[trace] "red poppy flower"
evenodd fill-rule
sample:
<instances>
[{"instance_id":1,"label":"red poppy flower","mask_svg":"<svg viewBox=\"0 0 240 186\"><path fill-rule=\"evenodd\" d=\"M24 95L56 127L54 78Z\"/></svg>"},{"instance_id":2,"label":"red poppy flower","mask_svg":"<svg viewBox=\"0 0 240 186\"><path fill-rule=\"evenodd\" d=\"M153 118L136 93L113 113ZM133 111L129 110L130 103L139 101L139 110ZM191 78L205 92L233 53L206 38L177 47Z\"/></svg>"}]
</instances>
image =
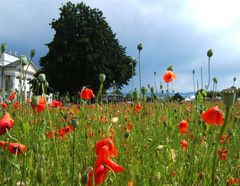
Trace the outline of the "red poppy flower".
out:
<instances>
[{"instance_id":1,"label":"red poppy flower","mask_svg":"<svg viewBox=\"0 0 240 186\"><path fill-rule=\"evenodd\" d=\"M107 120L106 116L102 116L101 118L101 122L104 123L108 122L107 121Z\"/></svg>"},{"instance_id":2,"label":"red poppy flower","mask_svg":"<svg viewBox=\"0 0 240 186\"><path fill-rule=\"evenodd\" d=\"M0 121L0 135L3 135L6 131L6 129L10 130L13 126L14 124L14 120L11 118L9 113L6 113L2 118Z\"/></svg>"},{"instance_id":3,"label":"red poppy flower","mask_svg":"<svg viewBox=\"0 0 240 186\"><path fill-rule=\"evenodd\" d=\"M111 160L111 159L106 156L108 156L109 148L108 146L103 146L99 152L98 157L96 159L94 167L94 176L95 184L98 185L102 184L105 179L107 175L110 170L115 172L115 173L123 171L124 169L123 167L119 165L115 162Z\"/></svg>"},{"instance_id":4,"label":"red poppy flower","mask_svg":"<svg viewBox=\"0 0 240 186\"><path fill-rule=\"evenodd\" d=\"M139 102L135 105L134 110L134 112L137 113L142 107L141 103Z\"/></svg>"},{"instance_id":5,"label":"red poppy flower","mask_svg":"<svg viewBox=\"0 0 240 186\"><path fill-rule=\"evenodd\" d=\"M62 107L63 103L62 105L62 102L59 102L55 100L53 100L51 104L51 107L55 108L58 107Z\"/></svg>"},{"instance_id":6,"label":"red poppy flower","mask_svg":"<svg viewBox=\"0 0 240 186\"><path fill-rule=\"evenodd\" d=\"M64 137L64 136L74 130L75 130L75 127L73 125L70 125L66 126L58 130L59 131L54 130L50 132L47 132L46 135L47 135L49 139L54 139L52 138L59 136L62 140Z\"/></svg>"},{"instance_id":7,"label":"red poppy flower","mask_svg":"<svg viewBox=\"0 0 240 186\"><path fill-rule=\"evenodd\" d=\"M62 138L68 133L74 130L76 128L72 125L67 125L69 126L66 126L62 128L58 131L60 138Z\"/></svg>"},{"instance_id":8,"label":"red poppy flower","mask_svg":"<svg viewBox=\"0 0 240 186\"><path fill-rule=\"evenodd\" d=\"M31 103L31 102L30 98L27 98L26 101L26 103Z\"/></svg>"},{"instance_id":9,"label":"red poppy flower","mask_svg":"<svg viewBox=\"0 0 240 186\"><path fill-rule=\"evenodd\" d=\"M9 101L12 101L15 97L16 96L16 92L12 92L9 97L9 99L8 97Z\"/></svg>"},{"instance_id":10,"label":"red poppy flower","mask_svg":"<svg viewBox=\"0 0 240 186\"><path fill-rule=\"evenodd\" d=\"M12 107L16 110L21 110L21 104L17 101L13 103Z\"/></svg>"},{"instance_id":11,"label":"red poppy flower","mask_svg":"<svg viewBox=\"0 0 240 186\"><path fill-rule=\"evenodd\" d=\"M227 159L228 151L229 150L224 149L226 150L218 150L218 152L217 153L220 160L226 160Z\"/></svg>"},{"instance_id":12,"label":"red poppy flower","mask_svg":"<svg viewBox=\"0 0 240 186\"><path fill-rule=\"evenodd\" d=\"M163 80L167 83L169 83L175 79L176 79L176 74L172 71L169 70L167 71L166 72L163 76Z\"/></svg>"},{"instance_id":13,"label":"red poppy flower","mask_svg":"<svg viewBox=\"0 0 240 186\"><path fill-rule=\"evenodd\" d=\"M45 98L41 96L41 97L38 98L38 102L37 105L34 105L32 102L31 105L33 110L36 111L38 112L36 113L40 113L44 111L46 107L46 102Z\"/></svg>"},{"instance_id":14,"label":"red poppy flower","mask_svg":"<svg viewBox=\"0 0 240 186\"><path fill-rule=\"evenodd\" d=\"M88 129L88 135L91 140L93 136L93 131L90 129Z\"/></svg>"},{"instance_id":15,"label":"red poppy flower","mask_svg":"<svg viewBox=\"0 0 240 186\"><path fill-rule=\"evenodd\" d=\"M182 149L185 150L186 150L188 146L188 142L185 140L181 140L180 143Z\"/></svg>"},{"instance_id":16,"label":"red poppy flower","mask_svg":"<svg viewBox=\"0 0 240 186\"><path fill-rule=\"evenodd\" d=\"M0 148L5 149L5 148L7 144L6 142L2 141L0 141Z\"/></svg>"},{"instance_id":17,"label":"red poppy flower","mask_svg":"<svg viewBox=\"0 0 240 186\"><path fill-rule=\"evenodd\" d=\"M46 135L47 135L49 139L53 139L55 136L56 138L57 132L58 131L54 130L50 132L47 132Z\"/></svg>"},{"instance_id":18,"label":"red poppy flower","mask_svg":"<svg viewBox=\"0 0 240 186\"><path fill-rule=\"evenodd\" d=\"M87 184L86 182L87 186L92 186L92 179L93 171L91 169L88 173Z\"/></svg>"},{"instance_id":19,"label":"red poppy flower","mask_svg":"<svg viewBox=\"0 0 240 186\"><path fill-rule=\"evenodd\" d=\"M108 156L115 157L117 157L118 153L117 149L114 144L112 140L110 139L106 139L108 138L101 140L100 141L96 143L95 148L96 155L99 155L100 152L103 147L106 146L108 147L108 153L107 151Z\"/></svg>"},{"instance_id":20,"label":"red poppy flower","mask_svg":"<svg viewBox=\"0 0 240 186\"><path fill-rule=\"evenodd\" d=\"M8 105L4 102L2 102L1 105L3 109L9 108L8 107Z\"/></svg>"},{"instance_id":21,"label":"red poppy flower","mask_svg":"<svg viewBox=\"0 0 240 186\"><path fill-rule=\"evenodd\" d=\"M18 143L10 143L8 149L8 150L11 154L15 154L19 155L23 154L26 150L26 146L23 145Z\"/></svg>"},{"instance_id":22,"label":"red poppy flower","mask_svg":"<svg viewBox=\"0 0 240 186\"><path fill-rule=\"evenodd\" d=\"M82 99L88 100L94 98L95 98L95 96L92 90L92 89L84 87L83 88L81 91L80 96Z\"/></svg>"},{"instance_id":23,"label":"red poppy flower","mask_svg":"<svg viewBox=\"0 0 240 186\"><path fill-rule=\"evenodd\" d=\"M218 126L222 125L222 124L224 120L223 114L221 110L220 111L216 105L215 107L211 107L209 110L205 111L203 111L203 113L201 115L202 120L207 123L213 125Z\"/></svg>"},{"instance_id":24,"label":"red poppy flower","mask_svg":"<svg viewBox=\"0 0 240 186\"><path fill-rule=\"evenodd\" d=\"M181 135L185 135L187 133L188 127L188 122L186 120L182 120L178 125L179 133L180 131Z\"/></svg>"},{"instance_id":25,"label":"red poppy flower","mask_svg":"<svg viewBox=\"0 0 240 186\"><path fill-rule=\"evenodd\" d=\"M133 126L131 122L129 122L126 129L127 132L131 132Z\"/></svg>"},{"instance_id":26,"label":"red poppy flower","mask_svg":"<svg viewBox=\"0 0 240 186\"><path fill-rule=\"evenodd\" d=\"M229 180L228 178L227 185L232 185L236 184L236 185L240 183L239 179L237 178L230 178Z\"/></svg>"},{"instance_id":27,"label":"red poppy flower","mask_svg":"<svg viewBox=\"0 0 240 186\"><path fill-rule=\"evenodd\" d=\"M228 143L232 140L231 139L229 136L225 135L223 135L220 140L220 142L221 144Z\"/></svg>"}]
</instances>

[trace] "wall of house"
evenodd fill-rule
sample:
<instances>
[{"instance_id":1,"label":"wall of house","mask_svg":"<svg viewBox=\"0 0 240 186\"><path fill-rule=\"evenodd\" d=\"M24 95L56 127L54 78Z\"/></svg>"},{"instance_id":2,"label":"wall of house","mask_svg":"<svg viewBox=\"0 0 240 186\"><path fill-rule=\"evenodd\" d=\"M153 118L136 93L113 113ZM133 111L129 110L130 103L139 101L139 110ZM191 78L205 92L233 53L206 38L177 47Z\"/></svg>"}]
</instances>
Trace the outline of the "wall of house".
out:
<instances>
[{"instance_id":1,"label":"wall of house","mask_svg":"<svg viewBox=\"0 0 240 186\"><path fill-rule=\"evenodd\" d=\"M16 61L20 59L19 57L6 53L4 53L3 52L2 57L1 65L8 65L8 64Z\"/></svg>"},{"instance_id":2,"label":"wall of house","mask_svg":"<svg viewBox=\"0 0 240 186\"><path fill-rule=\"evenodd\" d=\"M4 68L4 72L2 77L2 74L3 66L5 66L20 59L19 57L11 54L5 53L3 53L0 59L0 90L2 90L2 96L6 95L7 93L10 89L15 90L19 90L20 86L19 85L19 77L20 73L18 69L19 69L19 67L9 68ZM25 98L31 97L30 86L28 83L29 81L27 80L35 78L34 77L35 72L36 74L36 70L31 63L27 70L27 65L25 66L24 67L23 71L26 71L26 68L28 73L27 74L25 84L23 84L24 82L24 80L22 80L22 91L24 96L25 94ZM3 80L2 82L2 78L3 76Z\"/></svg>"}]
</instances>

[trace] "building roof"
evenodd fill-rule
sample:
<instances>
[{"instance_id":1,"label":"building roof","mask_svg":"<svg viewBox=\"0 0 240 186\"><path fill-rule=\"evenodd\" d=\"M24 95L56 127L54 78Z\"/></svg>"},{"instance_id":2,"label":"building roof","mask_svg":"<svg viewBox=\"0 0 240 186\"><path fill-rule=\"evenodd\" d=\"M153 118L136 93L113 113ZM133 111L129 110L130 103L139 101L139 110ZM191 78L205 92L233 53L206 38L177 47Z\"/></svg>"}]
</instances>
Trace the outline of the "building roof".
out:
<instances>
[{"instance_id":1,"label":"building roof","mask_svg":"<svg viewBox=\"0 0 240 186\"><path fill-rule=\"evenodd\" d=\"M19 60L16 61L4 66L6 68L16 68L21 65L21 61ZM30 63L36 71L38 70L37 66L31 61L30 62Z\"/></svg>"}]
</instances>

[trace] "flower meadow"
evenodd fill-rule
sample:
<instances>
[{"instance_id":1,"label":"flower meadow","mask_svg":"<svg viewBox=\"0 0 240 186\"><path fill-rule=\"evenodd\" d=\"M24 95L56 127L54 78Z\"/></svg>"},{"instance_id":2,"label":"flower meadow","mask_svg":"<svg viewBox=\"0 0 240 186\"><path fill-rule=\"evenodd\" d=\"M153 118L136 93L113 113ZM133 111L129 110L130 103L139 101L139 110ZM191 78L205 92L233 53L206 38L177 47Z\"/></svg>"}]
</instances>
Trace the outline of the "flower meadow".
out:
<instances>
[{"instance_id":1,"label":"flower meadow","mask_svg":"<svg viewBox=\"0 0 240 186\"><path fill-rule=\"evenodd\" d=\"M72 104L64 105L54 99L51 104L46 103L44 96L39 97L34 103L29 101L20 103L16 101L15 93L9 96L10 103L1 103L0 138L0 152L1 156L0 163L1 167L0 179L1 185L127 185L210 185L212 181L213 166L215 166L214 175L214 185L239 185L240 172L239 135L240 107L239 103L234 103L230 108L228 114L228 120L226 125L226 105L220 101L210 101L178 103L172 102L152 102L138 101L130 103L106 104ZM89 96L85 91L82 95Z\"/></svg>"},{"instance_id":2,"label":"flower meadow","mask_svg":"<svg viewBox=\"0 0 240 186\"><path fill-rule=\"evenodd\" d=\"M152 100L146 101L146 88L142 87L140 77L140 98L136 90L132 92L132 102L110 103L101 103L101 95L106 77L102 72L99 76L100 86L97 95L88 87L83 87L79 95L80 103L62 102L55 98L49 103L45 94L47 83L45 74L40 73L34 81L36 86L32 88L34 93L31 99L23 101L21 87L19 92L15 91L10 92L8 99L0 102L0 185L15 185L19 186L34 185L81 185L92 186L99 185L124 186L195 185L240 185L240 158L239 147L240 139L239 135L240 127L240 104L236 102L236 88L222 90L222 100L216 99L205 100L205 95L210 83L210 69L209 72L209 80L205 90L197 88L195 101L187 102L175 102L170 99L158 99L154 92L154 88L150 87ZM166 92L169 92L169 84L178 77L170 64L162 78L168 86ZM143 46L138 44L139 57ZM209 58L214 54L209 50L207 54ZM90 104L92 99L96 99L96 103ZM19 80L22 81L22 73ZM41 88L41 93L37 92Z\"/></svg>"}]
</instances>

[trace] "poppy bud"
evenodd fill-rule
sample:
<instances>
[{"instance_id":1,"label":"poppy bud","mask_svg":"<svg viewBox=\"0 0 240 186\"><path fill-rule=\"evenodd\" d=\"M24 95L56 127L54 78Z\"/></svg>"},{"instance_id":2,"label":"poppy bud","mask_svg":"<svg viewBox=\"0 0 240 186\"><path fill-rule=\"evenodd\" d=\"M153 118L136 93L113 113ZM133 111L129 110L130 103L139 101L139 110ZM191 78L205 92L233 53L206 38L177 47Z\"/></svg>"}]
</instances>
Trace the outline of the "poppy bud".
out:
<instances>
[{"instance_id":1,"label":"poppy bud","mask_svg":"<svg viewBox=\"0 0 240 186\"><path fill-rule=\"evenodd\" d=\"M20 59L21 61L22 66L24 66L28 64L28 61L25 55L21 55Z\"/></svg>"},{"instance_id":2,"label":"poppy bud","mask_svg":"<svg viewBox=\"0 0 240 186\"><path fill-rule=\"evenodd\" d=\"M192 73L195 74L195 70L193 70Z\"/></svg>"},{"instance_id":3,"label":"poppy bud","mask_svg":"<svg viewBox=\"0 0 240 186\"><path fill-rule=\"evenodd\" d=\"M124 134L124 138L127 139L129 136L129 132L127 132Z\"/></svg>"},{"instance_id":4,"label":"poppy bud","mask_svg":"<svg viewBox=\"0 0 240 186\"><path fill-rule=\"evenodd\" d=\"M236 95L236 93L234 89L228 88L230 89L226 89L222 91L223 99L223 101L226 107L229 107L233 105L235 101Z\"/></svg>"},{"instance_id":5,"label":"poppy bud","mask_svg":"<svg viewBox=\"0 0 240 186\"><path fill-rule=\"evenodd\" d=\"M68 119L69 113L63 113L63 117L65 120Z\"/></svg>"},{"instance_id":6,"label":"poppy bud","mask_svg":"<svg viewBox=\"0 0 240 186\"><path fill-rule=\"evenodd\" d=\"M82 177L81 175L81 183L85 185L86 183L87 185L88 179L90 179L89 182L93 181L91 180L92 178L92 169L90 166L85 173L84 173Z\"/></svg>"},{"instance_id":7,"label":"poppy bud","mask_svg":"<svg viewBox=\"0 0 240 186\"><path fill-rule=\"evenodd\" d=\"M41 82L45 82L46 80L46 75L44 73L40 73L38 77L39 81Z\"/></svg>"},{"instance_id":8,"label":"poppy bud","mask_svg":"<svg viewBox=\"0 0 240 186\"><path fill-rule=\"evenodd\" d=\"M46 90L49 86L49 84L46 80L44 83L44 87Z\"/></svg>"},{"instance_id":9,"label":"poppy bud","mask_svg":"<svg viewBox=\"0 0 240 186\"><path fill-rule=\"evenodd\" d=\"M88 179L88 175L86 174L84 174L81 178L81 182L84 186L86 184Z\"/></svg>"},{"instance_id":10,"label":"poppy bud","mask_svg":"<svg viewBox=\"0 0 240 186\"><path fill-rule=\"evenodd\" d=\"M160 89L163 89L163 86L160 82Z\"/></svg>"},{"instance_id":11,"label":"poppy bud","mask_svg":"<svg viewBox=\"0 0 240 186\"><path fill-rule=\"evenodd\" d=\"M102 73L99 74L99 79L100 83L103 83L105 81L106 77L106 75Z\"/></svg>"},{"instance_id":12,"label":"poppy bud","mask_svg":"<svg viewBox=\"0 0 240 186\"><path fill-rule=\"evenodd\" d=\"M4 53L7 47L8 46L4 43L5 44L1 44L1 53Z\"/></svg>"},{"instance_id":13,"label":"poppy bud","mask_svg":"<svg viewBox=\"0 0 240 186\"><path fill-rule=\"evenodd\" d=\"M129 58L131 63L132 65L133 63L135 60L136 59L132 56Z\"/></svg>"},{"instance_id":14,"label":"poppy bud","mask_svg":"<svg viewBox=\"0 0 240 186\"><path fill-rule=\"evenodd\" d=\"M138 93L136 89L133 91L133 99L136 100L138 99Z\"/></svg>"},{"instance_id":15,"label":"poppy bud","mask_svg":"<svg viewBox=\"0 0 240 186\"><path fill-rule=\"evenodd\" d=\"M76 119L72 119L71 122L71 124L75 129L78 125L78 120Z\"/></svg>"},{"instance_id":16,"label":"poppy bud","mask_svg":"<svg viewBox=\"0 0 240 186\"><path fill-rule=\"evenodd\" d=\"M141 92L143 96L145 96L147 92L147 90L144 86L141 88Z\"/></svg>"},{"instance_id":17,"label":"poppy bud","mask_svg":"<svg viewBox=\"0 0 240 186\"><path fill-rule=\"evenodd\" d=\"M38 97L37 96L33 96L32 99L32 104L33 106L37 106L38 104Z\"/></svg>"},{"instance_id":18,"label":"poppy bud","mask_svg":"<svg viewBox=\"0 0 240 186\"><path fill-rule=\"evenodd\" d=\"M213 51L214 50L210 49L207 51L207 55L209 58L213 56Z\"/></svg>"},{"instance_id":19,"label":"poppy bud","mask_svg":"<svg viewBox=\"0 0 240 186\"><path fill-rule=\"evenodd\" d=\"M32 49L30 52L30 58L32 59L35 55L35 49Z\"/></svg>"},{"instance_id":20,"label":"poppy bud","mask_svg":"<svg viewBox=\"0 0 240 186\"><path fill-rule=\"evenodd\" d=\"M37 173L37 181L38 183L42 183L43 181L43 175L44 171L43 168L38 168Z\"/></svg>"},{"instance_id":21,"label":"poppy bud","mask_svg":"<svg viewBox=\"0 0 240 186\"><path fill-rule=\"evenodd\" d=\"M143 45L144 44L140 43L137 45L137 48L140 52L143 48Z\"/></svg>"},{"instance_id":22,"label":"poppy bud","mask_svg":"<svg viewBox=\"0 0 240 186\"><path fill-rule=\"evenodd\" d=\"M39 145L37 144L33 144L33 151L36 155L37 154L39 147Z\"/></svg>"},{"instance_id":23,"label":"poppy bud","mask_svg":"<svg viewBox=\"0 0 240 186\"><path fill-rule=\"evenodd\" d=\"M168 68L166 69L169 71L173 71L173 65L170 64Z\"/></svg>"}]
</instances>

